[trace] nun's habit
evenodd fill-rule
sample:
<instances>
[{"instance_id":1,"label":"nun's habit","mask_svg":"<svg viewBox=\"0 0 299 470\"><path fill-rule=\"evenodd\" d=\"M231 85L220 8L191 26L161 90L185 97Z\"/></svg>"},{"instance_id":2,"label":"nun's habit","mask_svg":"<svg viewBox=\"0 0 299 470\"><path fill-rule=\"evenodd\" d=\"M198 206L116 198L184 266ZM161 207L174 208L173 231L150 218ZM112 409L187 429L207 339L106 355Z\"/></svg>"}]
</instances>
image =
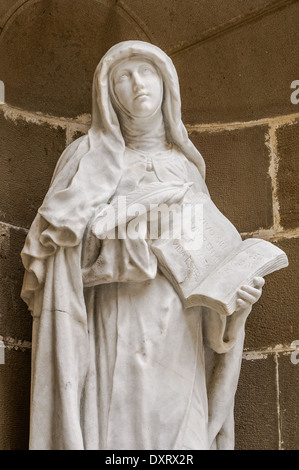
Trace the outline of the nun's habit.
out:
<instances>
[{"instance_id":1,"label":"nun's habit","mask_svg":"<svg viewBox=\"0 0 299 470\"><path fill-rule=\"evenodd\" d=\"M234 447L233 405L240 369L244 335L244 324L250 309L237 312L227 319L206 308L195 307L185 310L176 292L160 271L155 257L144 240L108 240L101 243L91 235L90 227L97 210L117 194L122 195L148 181L169 181L194 182L193 188L208 193L205 183L205 165L200 154L190 141L181 119L179 86L176 71L169 57L153 45L138 41L127 41L119 44L110 49L100 62L94 74L92 124L88 134L72 143L64 152L58 162L49 190L28 234L22 254L25 272L22 296L32 313L33 321L30 449L126 449L174 449L230 449ZM110 70L119 61L134 56L141 56L154 63L163 80L164 92L162 107L164 123L170 147L168 151L151 154L149 171L147 156L126 148L119 121L111 101Z\"/></svg>"}]
</instances>

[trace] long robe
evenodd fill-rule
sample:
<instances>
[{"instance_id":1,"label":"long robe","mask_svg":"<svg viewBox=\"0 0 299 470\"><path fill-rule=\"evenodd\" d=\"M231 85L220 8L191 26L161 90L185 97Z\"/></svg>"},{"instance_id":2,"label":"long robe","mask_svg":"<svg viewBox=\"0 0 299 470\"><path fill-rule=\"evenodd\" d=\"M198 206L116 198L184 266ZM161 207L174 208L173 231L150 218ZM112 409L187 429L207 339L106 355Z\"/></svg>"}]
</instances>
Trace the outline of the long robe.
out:
<instances>
[{"instance_id":1,"label":"long robe","mask_svg":"<svg viewBox=\"0 0 299 470\"><path fill-rule=\"evenodd\" d=\"M24 284L24 298L33 281L30 276L30 270L42 279L34 297L33 356L30 449L37 449L233 449L234 442L233 405L240 369L244 337L245 321L250 310L236 312L228 319L207 308L195 307L185 310L175 290L159 270L157 263L145 241L119 240L104 240L100 247L92 238L87 227L83 243L73 247L57 247L54 253L46 258L46 263L37 263L34 257L34 240L47 229L47 224L39 213L28 237L31 255L26 257L26 246L23 253L28 277ZM146 159L127 149L125 154L123 175L117 190L118 195L124 194L133 187L148 181L194 181L193 191L208 191L195 167L176 147L169 152L153 156L149 172ZM101 256L100 270L98 261Z\"/></svg>"}]
</instances>

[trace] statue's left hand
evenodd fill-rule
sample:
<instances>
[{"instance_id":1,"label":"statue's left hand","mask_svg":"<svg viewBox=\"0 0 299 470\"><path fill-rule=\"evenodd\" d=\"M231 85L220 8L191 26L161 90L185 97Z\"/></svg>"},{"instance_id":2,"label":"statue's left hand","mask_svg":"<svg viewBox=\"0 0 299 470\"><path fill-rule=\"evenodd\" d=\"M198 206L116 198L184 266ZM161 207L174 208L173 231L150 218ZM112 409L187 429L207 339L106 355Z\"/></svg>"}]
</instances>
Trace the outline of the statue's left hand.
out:
<instances>
[{"instance_id":1,"label":"statue's left hand","mask_svg":"<svg viewBox=\"0 0 299 470\"><path fill-rule=\"evenodd\" d=\"M265 280L261 277L256 277L253 279L254 287L247 285L242 286L237 292L237 307L236 311L242 310L248 308L256 302L258 301L262 293L262 288L265 284Z\"/></svg>"}]
</instances>

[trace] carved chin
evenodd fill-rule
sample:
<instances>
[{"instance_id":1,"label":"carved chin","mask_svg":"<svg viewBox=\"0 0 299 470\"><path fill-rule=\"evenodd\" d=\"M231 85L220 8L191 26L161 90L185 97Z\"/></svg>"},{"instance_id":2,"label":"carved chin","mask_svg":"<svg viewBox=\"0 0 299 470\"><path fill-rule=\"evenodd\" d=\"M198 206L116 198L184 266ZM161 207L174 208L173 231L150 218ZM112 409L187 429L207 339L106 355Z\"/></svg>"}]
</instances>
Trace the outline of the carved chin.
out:
<instances>
[{"instance_id":1,"label":"carved chin","mask_svg":"<svg viewBox=\"0 0 299 470\"><path fill-rule=\"evenodd\" d=\"M132 110L134 115L137 117L147 117L151 115L157 110L158 106L153 106L153 104L147 96L143 96L141 97L136 99L134 103L134 109Z\"/></svg>"}]
</instances>

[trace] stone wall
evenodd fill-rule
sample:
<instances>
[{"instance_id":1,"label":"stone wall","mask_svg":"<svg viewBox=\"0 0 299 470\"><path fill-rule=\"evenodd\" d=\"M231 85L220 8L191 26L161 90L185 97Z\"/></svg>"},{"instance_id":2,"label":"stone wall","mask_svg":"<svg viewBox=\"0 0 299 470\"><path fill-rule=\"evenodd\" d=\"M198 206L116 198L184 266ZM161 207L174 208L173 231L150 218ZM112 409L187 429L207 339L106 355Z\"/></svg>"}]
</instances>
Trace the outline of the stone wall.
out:
<instances>
[{"instance_id":1,"label":"stone wall","mask_svg":"<svg viewBox=\"0 0 299 470\"><path fill-rule=\"evenodd\" d=\"M31 319L20 297L23 270L19 255L28 229L47 190L56 162L66 145L87 131L90 120L92 75L98 62L109 47L122 40L139 39L155 43L172 57L180 78L183 116L192 140L204 156L207 166L207 183L216 204L245 237L257 236L272 241L288 253L290 267L267 277L262 298L254 308L247 322L244 355L235 409L237 449L299 449L299 405L297 397L299 382L299 366L291 361L294 340L299 340L299 266L299 193L299 106L291 102L291 83L298 78L299 2L287 0L253 0L246 2L239 0L164 0L0 0L0 79L5 83L5 104L0 106L0 339L5 344L5 364L0 366L0 449L27 449L30 383Z\"/></svg>"}]
</instances>

